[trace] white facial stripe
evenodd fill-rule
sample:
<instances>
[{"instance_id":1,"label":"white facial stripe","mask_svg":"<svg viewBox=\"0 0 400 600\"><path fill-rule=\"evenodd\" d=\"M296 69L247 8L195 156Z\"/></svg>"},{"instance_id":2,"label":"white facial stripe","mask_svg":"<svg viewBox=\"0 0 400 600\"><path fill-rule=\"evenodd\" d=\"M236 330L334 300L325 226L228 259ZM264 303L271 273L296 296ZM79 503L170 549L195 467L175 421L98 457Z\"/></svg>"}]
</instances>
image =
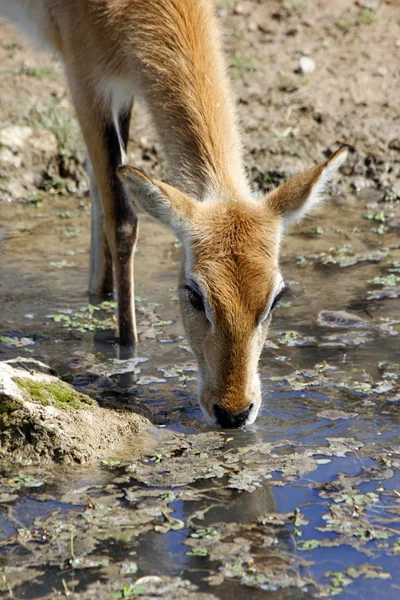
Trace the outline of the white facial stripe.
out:
<instances>
[{"instance_id":1,"label":"white facial stripe","mask_svg":"<svg viewBox=\"0 0 400 600\"><path fill-rule=\"evenodd\" d=\"M276 282L272 292L270 296L268 304L260 319L260 324L266 319L270 311L272 305L277 295L282 291L285 286L284 281L281 275L279 274Z\"/></svg>"}]
</instances>

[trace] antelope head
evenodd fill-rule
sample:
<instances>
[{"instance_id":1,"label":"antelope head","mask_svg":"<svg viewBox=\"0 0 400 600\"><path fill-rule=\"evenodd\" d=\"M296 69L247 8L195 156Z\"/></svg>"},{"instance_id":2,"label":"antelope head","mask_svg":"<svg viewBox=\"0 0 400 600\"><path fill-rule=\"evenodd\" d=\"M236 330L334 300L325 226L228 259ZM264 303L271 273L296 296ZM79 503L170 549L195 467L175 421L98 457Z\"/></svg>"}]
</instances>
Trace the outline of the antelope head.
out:
<instances>
[{"instance_id":1,"label":"antelope head","mask_svg":"<svg viewBox=\"0 0 400 600\"><path fill-rule=\"evenodd\" d=\"M341 149L329 159L296 176L262 199L218 192L212 193L202 202L196 201L170 185L151 179L129 165L120 167L118 173L127 186L135 203L161 223L171 228L184 246L180 276L179 293L182 316L187 337L198 362L198 380L199 402L207 422L225 427L239 427L255 422L261 403L261 390L258 372L258 362L267 334L273 311L286 287L278 263L281 236L288 225L297 221L320 201L325 186L346 158L347 150Z\"/></svg>"}]
</instances>

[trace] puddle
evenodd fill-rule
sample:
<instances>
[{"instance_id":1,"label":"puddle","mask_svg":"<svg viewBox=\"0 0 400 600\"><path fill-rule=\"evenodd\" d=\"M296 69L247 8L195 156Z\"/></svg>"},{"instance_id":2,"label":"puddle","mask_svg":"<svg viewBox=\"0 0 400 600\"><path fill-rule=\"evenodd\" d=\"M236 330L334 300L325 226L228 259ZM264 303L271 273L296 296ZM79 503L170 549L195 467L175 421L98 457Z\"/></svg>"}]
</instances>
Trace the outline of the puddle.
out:
<instances>
[{"instance_id":1,"label":"puddle","mask_svg":"<svg viewBox=\"0 0 400 600\"><path fill-rule=\"evenodd\" d=\"M2 243L1 284L1 360L23 354L47 362L82 391L93 395L105 406L116 398L144 411L159 428L160 438L138 437L124 453L98 466L3 467L0 489L0 589L6 598L52 598L56 592L71 598L190 597L206 600L235 598L308 599L340 594L341 598L399 597L400 575L396 565L400 551L399 441L400 437L400 303L388 295L372 294L398 281L400 252L397 236L385 233L385 250L379 261L356 261L352 267L321 263L320 254L340 245L348 216L345 208L335 208L335 228L330 228L328 215L317 218L325 235L303 236L300 229L287 237L283 247L282 269L294 295L277 313L260 366L264 392L263 406L255 424L244 431L217 432L204 423L196 399L196 371L179 320L176 287L180 252L171 235L143 217L136 261L136 287L140 344L138 359L126 359L113 343L114 331L100 331L99 320L113 328L113 303L100 305L86 296L88 203L81 199L79 253L74 254L71 267L60 266L64 254L77 244L63 233L63 220L53 216L75 200L49 197L39 220L36 207L14 203L2 207L8 224L18 216L18 224ZM352 251L355 257L377 249L368 233ZM356 222L368 229L361 206Z\"/></svg>"}]
</instances>

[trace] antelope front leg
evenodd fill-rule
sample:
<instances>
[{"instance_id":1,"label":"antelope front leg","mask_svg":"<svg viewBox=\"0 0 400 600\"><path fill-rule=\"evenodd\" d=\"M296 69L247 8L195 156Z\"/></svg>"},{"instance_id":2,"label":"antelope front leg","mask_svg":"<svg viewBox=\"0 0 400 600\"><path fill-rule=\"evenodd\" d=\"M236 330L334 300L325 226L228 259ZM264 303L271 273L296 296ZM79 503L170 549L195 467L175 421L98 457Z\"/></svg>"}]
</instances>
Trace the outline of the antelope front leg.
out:
<instances>
[{"instance_id":1,"label":"antelope front leg","mask_svg":"<svg viewBox=\"0 0 400 600\"><path fill-rule=\"evenodd\" d=\"M131 106L120 109L117 115L113 114L110 102L106 102L102 99L97 100L92 90L88 90L70 81L72 95L86 144L94 175L98 187L97 192L101 199L104 221L104 229L107 241L102 250L106 257L107 245L111 253L118 303L119 340L122 346L135 346L137 339L134 306L134 288L133 273L134 251L137 235L137 217L131 201L116 174L117 168L123 161L124 146L127 140ZM92 226L97 227L102 225L94 220ZM100 240L101 235L97 234Z\"/></svg>"},{"instance_id":2,"label":"antelope front leg","mask_svg":"<svg viewBox=\"0 0 400 600\"><path fill-rule=\"evenodd\" d=\"M98 296L105 296L113 293L113 274L112 255L107 240L104 222L103 204L97 180L89 157L87 159L87 169L90 180L91 214L91 231L90 264L89 293ZM126 153L129 136L129 128L132 109L132 105L120 111L118 118L118 127L123 148L121 152Z\"/></svg>"},{"instance_id":3,"label":"antelope front leg","mask_svg":"<svg viewBox=\"0 0 400 600\"><path fill-rule=\"evenodd\" d=\"M98 184L89 158L88 159L88 173L90 180L91 218L90 265L89 286L89 294L96 296L105 296L113 293L113 273L112 258L105 231L103 209L102 201Z\"/></svg>"}]
</instances>

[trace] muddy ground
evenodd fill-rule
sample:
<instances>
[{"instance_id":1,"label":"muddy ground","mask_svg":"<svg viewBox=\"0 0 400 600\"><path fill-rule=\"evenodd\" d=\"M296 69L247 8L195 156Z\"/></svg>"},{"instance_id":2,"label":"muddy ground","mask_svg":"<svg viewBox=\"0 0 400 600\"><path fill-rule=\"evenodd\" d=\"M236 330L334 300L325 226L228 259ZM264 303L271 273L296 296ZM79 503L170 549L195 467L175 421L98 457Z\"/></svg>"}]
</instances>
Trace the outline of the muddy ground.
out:
<instances>
[{"instance_id":1,"label":"muddy ground","mask_svg":"<svg viewBox=\"0 0 400 600\"><path fill-rule=\"evenodd\" d=\"M400 9L398 2L349 1L311 2L298 0L235 2L217 1L241 121L248 171L257 188L267 190L327 155L343 143L350 144L351 154L324 207L290 231L282 247L282 270L294 293L278 310L260 368L265 392L264 405L256 424L246 431L216 432L205 425L196 401L195 366L183 337L176 294L180 250L171 234L142 216L136 263L136 287L141 361L131 370L120 359L114 342L114 305L111 298L101 305L87 296L90 205L84 168L84 152L59 63L35 49L8 24L0 24L0 358L7 359L21 355L36 358L52 366L67 380L108 408L117 400L145 412L156 426L151 434L137 434L124 453L94 465L30 465L13 456L2 464L0 488L0 595L11 598L192 598L196 600L258 598L299 600L338 595L342 598L398 599L400 584L398 561L400 549L400 382L400 100ZM132 121L129 157L133 164L160 178L166 175L162 152L139 105ZM315 71L305 74L297 71L303 55L315 61Z\"/></svg>"}]
</instances>

